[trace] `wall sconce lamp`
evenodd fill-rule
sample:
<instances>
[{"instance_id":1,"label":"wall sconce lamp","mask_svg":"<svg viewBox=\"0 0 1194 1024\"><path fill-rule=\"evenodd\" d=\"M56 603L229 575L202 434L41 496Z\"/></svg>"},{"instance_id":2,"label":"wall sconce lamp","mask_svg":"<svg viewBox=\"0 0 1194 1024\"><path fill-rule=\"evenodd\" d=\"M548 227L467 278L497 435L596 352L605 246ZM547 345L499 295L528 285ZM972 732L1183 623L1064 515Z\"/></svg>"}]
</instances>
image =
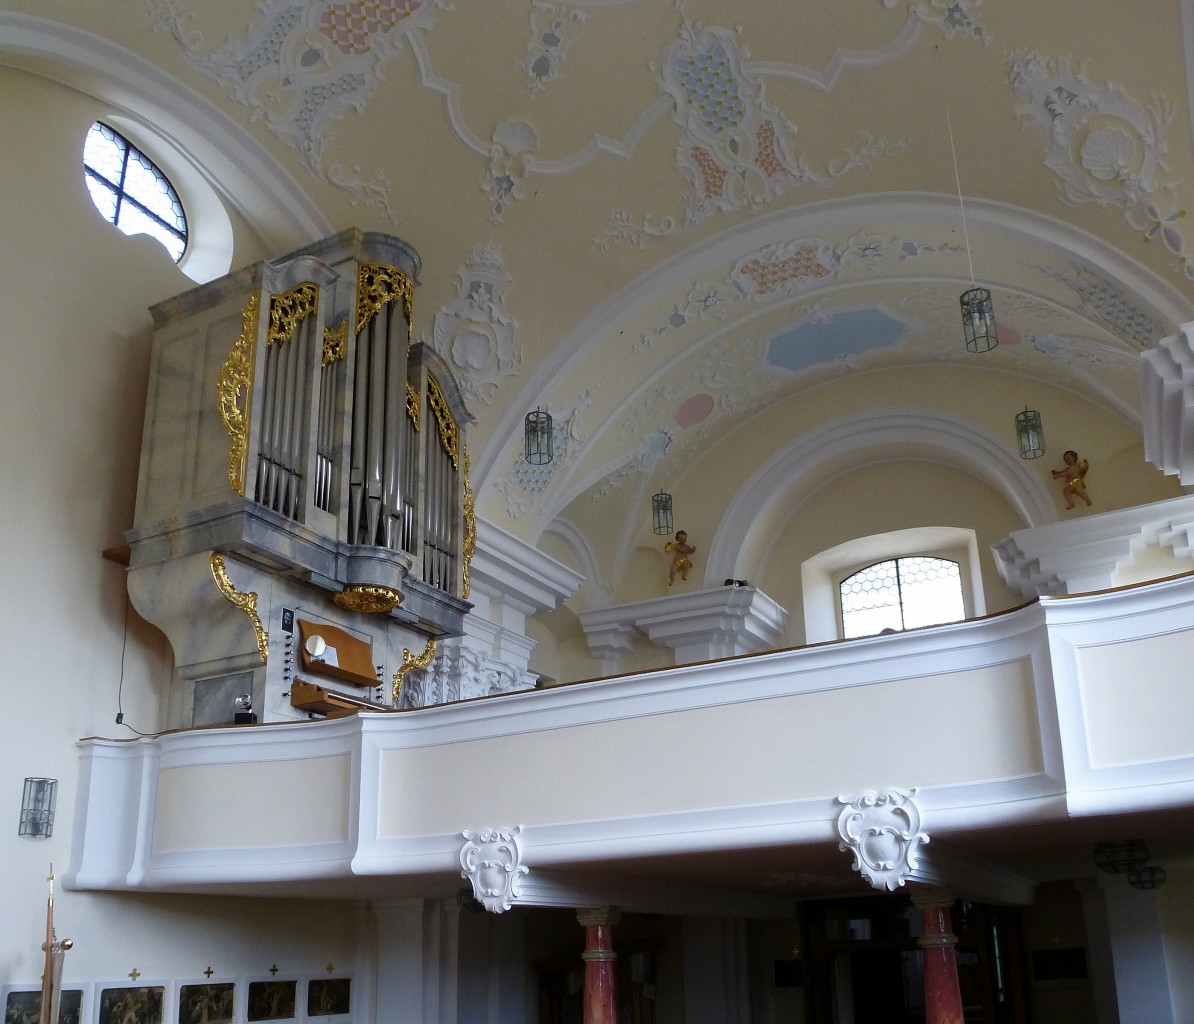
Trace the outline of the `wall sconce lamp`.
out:
<instances>
[{"instance_id":1,"label":"wall sconce lamp","mask_svg":"<svg viewBox=\"0 0 1194 1024\"><path fill-rule=\"evenodd\" d=\"M56 801L57 780L45 778L25 778L18 834L41 838L48 838L52 836Z\"/></svg>"}]
</instances>

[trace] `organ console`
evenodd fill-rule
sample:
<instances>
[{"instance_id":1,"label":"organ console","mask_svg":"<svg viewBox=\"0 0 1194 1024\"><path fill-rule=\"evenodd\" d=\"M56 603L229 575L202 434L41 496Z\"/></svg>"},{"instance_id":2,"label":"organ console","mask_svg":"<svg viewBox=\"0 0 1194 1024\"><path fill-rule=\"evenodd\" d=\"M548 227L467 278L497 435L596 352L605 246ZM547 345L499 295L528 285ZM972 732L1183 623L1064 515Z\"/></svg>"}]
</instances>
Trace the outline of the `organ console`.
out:
<instances>
[{"instance_id":1,"label":"organ console","mask_svg":"<svg viewBox=\"0 0 1194 1024\"><path fill-rule=\"evenodd\" d=\"M291 705L301 711L323 715L330 718L341 717L353 714L361 710L384 711L392 710L389 706L344 692L331 689L296 678L291 685Z\"/></svg>"}]
</instances>

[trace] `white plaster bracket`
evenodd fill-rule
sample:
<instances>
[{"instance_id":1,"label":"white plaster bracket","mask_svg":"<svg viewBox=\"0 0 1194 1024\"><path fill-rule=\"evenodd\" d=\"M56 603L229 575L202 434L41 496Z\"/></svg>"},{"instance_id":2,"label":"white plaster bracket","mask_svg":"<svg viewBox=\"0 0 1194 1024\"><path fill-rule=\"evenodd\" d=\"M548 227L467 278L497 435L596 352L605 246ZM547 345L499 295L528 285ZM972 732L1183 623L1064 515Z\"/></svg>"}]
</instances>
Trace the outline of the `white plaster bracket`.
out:
<instances>
[{"instance_id":1,"label":"white plaster bracket","mask_svg":"<svg viewBox=\"0 0 1194 1024\"><path fill-rule=\"evenodd\" d=\"M465 830L462 834L465 841L459 855L462 876L470 881L475 899L491 912L500 913L510 908L519 891L521 877L529 873L529 868L522 863L522 851L517 837L521 830L521 825L510 828L483 828L475 831Z\"/></svg>"},{"instance_id":2,"label":"white plaster bracket","mask_svg":"<svg viewBox=\"0 0 1194 1024\"><path fill-rule=\"evenodd\" d=\"M887 788L879 791L866 790L852 796L838 796L837 802L845 805L837 819L840 850L853 852L853 866L874 888L892 891L904 885L917 869L919 846L929 843L929 835L920 831L921 813L914 799L916 789L906 790Z\"/></svg>"}]
</instances>

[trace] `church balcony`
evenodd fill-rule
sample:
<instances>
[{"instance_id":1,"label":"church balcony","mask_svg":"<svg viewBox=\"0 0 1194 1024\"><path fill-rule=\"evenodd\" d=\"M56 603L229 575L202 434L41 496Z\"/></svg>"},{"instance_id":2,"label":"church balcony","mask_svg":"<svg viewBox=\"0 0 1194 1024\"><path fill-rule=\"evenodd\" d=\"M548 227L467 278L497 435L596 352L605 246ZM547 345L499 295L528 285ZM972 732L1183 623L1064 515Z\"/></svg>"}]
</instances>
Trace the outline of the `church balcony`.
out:
<instances>
[{"instance_id":1,"label":"church balcony","mask_svg":"<svg viewBox=\"0 0 1194 1024\"><path fill-rule=\"evenodd\" d=\"M1067 843L1085 846L1108 831L1111 815L1151 814L1156 827L1194 805L1194 695L1187 668L1194 659L1194 574L1105 592L1042 598L1005 614L909 632L751 655L434 706L330 719L182 730L130 741L81 740L81 780L69 885L81 889L444 896L460 890L464 833L510 829L525 873L522 901L582 906L629 896L596 891L596 877L617 877L640 893L639 907L665 901L666 884L730 887L764 903L767 872L821 878L824 887L862 885L838 847L839 797L893 787L913 794L929 842L921 859L938 878L964 889L949 864L988 864L987 877L1044 859Z\"/></svg>"}]
</instances>

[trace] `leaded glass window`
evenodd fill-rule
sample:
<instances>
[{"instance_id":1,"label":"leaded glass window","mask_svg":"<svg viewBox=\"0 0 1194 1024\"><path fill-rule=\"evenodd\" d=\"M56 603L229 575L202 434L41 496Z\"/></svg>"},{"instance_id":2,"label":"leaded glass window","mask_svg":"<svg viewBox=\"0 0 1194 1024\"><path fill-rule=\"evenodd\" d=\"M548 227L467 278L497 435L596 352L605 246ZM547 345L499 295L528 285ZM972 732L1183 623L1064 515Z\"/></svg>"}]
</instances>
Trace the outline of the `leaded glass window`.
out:
<instances>
[{"instance_id":1,"label":"leaded glass window","mask_svg":"<svg viewBox=\"0 0 1194 1024\"><path fill-rule=\"evenodd\" d=\"M83 159L86 185L94 205L107 220L127 235L146 234L161 242L176 263L183 257L188 237L186 216L175 188L153 161L118 132L102 122L96 122L90 129L85 143Z\"/></svg>"},{"instance_id":2,"label":"leaded glass window","mask_svg":"<svg viewBox=\"0 0 1194 1024\"><path fill-rule=\"evenodd\" d=\"M867 636L889 630L899 630L961 620L966 617L959 563L939 558L917 556L886 560L863 569L841 581L839 590L844 638Z\"/></svg>"}]
</instances>

